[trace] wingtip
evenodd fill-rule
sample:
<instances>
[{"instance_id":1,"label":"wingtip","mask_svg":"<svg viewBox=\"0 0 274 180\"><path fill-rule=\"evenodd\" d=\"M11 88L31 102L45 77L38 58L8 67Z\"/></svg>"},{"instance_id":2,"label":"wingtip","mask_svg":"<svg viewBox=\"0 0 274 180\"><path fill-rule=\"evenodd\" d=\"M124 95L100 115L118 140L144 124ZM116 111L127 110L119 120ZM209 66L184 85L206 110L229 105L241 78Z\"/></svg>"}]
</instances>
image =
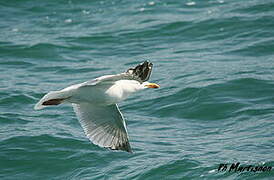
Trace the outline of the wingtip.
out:
<instances>
[{"instance_id":1,"label":"wingtip","mask_svg":"<svg viewBox=\"0 0 274 180\"><path fill-rule=\"evenodd\" d=\"M133 154L134 153L130 148L130 151L127 151L128 153Z\"/></svg>"},{"instance_id":2,"label":"wingtip","mask_svg":"<svg viewBox=\"0 0 274 180\"><path fill-rule=\"evenodd\" d=\"M36 110L40 110L44 108L44 106L43 106L39 103L37 103L34 107L33 109Z\"/></svg>"},{"instance_id":3,"label":"wingtip","mask_svg":"<svg viewBox=\"0 0 274 180\"><path fill-rule=\"evenodd\" d=\"M127 152L133 154L133 152L130 145L128 141L126 141L121 144L117 144L116 146L108 147L104 147L107 148L114 151L122 151Z\"/></svg>"},{"instance_id":4,"label":"wingtip","mask_svg":"<svg viewBox=\"0 0 274 180\"><path fill-rule=\"evenodd\" d=\"M39 108L36 104L33 108L34 110L38 110L42 108Z\"/></svg>"},{"instance_id":5,"label":"wingtip","mask_svg":"<svg viewBox=\"0 0 274 180\"><path fill-rule=\"evenodd\" d=\"M120 144L116 147L114 147L118 149L116 150L120 150L125 151L131 153L133 153L130 145L128 141L123 142L125 143Z\"/></svg>"},{"instance_id":6,"label":"wingtip","mask_svg":"<svg viewBox=\"0 0 274 180\"><path fill-rule=\"evenodd\" d=\"M133 76L133 78L137 79L142 82L143 82L147 81L150 77L152 70L153 64L147 60L133 68L130 68L125 72Z\"/></svg>"},{"instance_id":7,"label":"wingtip","mask_svg":"<svg viewBox=\"0 0 274 180\"><path fill-rule=\"evenodd\" d=\"M127 149L115 148L109 147L105 147L109 149L109 150L116 151L120 151L127 152L131 154L133 154L133 152L131 148Z\"/></svg>"}]
</instances>

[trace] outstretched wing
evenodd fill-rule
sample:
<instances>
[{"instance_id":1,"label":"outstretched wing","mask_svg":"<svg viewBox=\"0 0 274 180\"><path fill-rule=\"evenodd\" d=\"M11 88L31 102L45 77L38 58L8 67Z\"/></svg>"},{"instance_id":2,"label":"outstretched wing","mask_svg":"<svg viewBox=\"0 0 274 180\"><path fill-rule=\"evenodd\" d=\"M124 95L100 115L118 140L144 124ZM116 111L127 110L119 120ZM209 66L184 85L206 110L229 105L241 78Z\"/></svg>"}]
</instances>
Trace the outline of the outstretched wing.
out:
<instances>
[{"instance_id":1,"label":"outstretched wing","mask_svg":"<svg viewBox=\"0 0 274 180\"><path fill-rule=\"evenodd\" d=\"M81 84L81 87L93 85L104 84L111 84L119 80L135 80L141 83L142 83L148 80L150 77L152 70L153 64L147 61L146 61L141 64L137 65L135 68L131 68L129 69L124 73L122 73L114 75L108 75L102 76L87 82Z\"/></svg>"},{"instance_id":2,"label":"outstretched wing","mask_svg":"<svg viewBox=\"0 0 274 180\"><path fill-rule=\"evenodd\" d=\"M96 106L89 103L84 103L80 104L73 104L73 108L86 135L93 143L102 147L109 148L113 150L121 150L129 152L132 152L129 142L125 122L121 113L119 110L117 105L115 104L107 106Z\"/></svg>"}]
</instances>

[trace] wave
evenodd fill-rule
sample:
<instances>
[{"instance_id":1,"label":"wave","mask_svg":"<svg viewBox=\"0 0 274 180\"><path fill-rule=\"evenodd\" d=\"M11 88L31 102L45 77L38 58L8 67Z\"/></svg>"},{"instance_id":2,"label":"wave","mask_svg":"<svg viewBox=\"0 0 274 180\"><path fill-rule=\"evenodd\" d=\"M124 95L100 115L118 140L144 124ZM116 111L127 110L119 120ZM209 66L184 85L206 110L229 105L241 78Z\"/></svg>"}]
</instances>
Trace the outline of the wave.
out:
<instances>
[{"instance_id":1,"label":"wave","mask_svg":"<svg viewBox=\"0 0 274 180\"><path fill-rule=\"evenodd\" d=\"M270 81L250 78L241 78L217 84L214 84L203 87L199 87L193 88L189 87L178 91L173 94L158 97L153 99L145 100L139 103L130 104L130 109L137 109L152 114L157 117L170 117L206 120L215 120L226 119L232 117L236 117L244 113L252 113L252 111L258 111L255 105L261 104L261 106L266 105L260 110L265 113L272 113L269 105L267 102L272 103L274 96L272 92L274 84Z\"/></svg>"},{"instance_id":2,"label":"wave","mask_svg":"<svg viewBox=\"0 0 274 180\"><path fill-rule=\"evenodd\" d=\"M24 104L33 104L35 100L35 98L29 95L25 94L19 94L15 95L16 94L12 95L9 95L5 97L1 97L0 100L0 104L8 106L15 106L17 103L17 105Z\"/></svg>"},{"instance_id":3,"label":"wave","mask_svg":"<svg viewBox=\"0 0 274 180\"><path fill-rule=\"evenodd\" d=\"M194 178L199 176L199 171L195 171L200 166L200 162L194 160L188 159L184 159L182 160L173 160L168 162L164 161L155 166L147 168L145 172L132 178L143 179L161 179L165 176L165 179L176 179L179 177L190 178ZM194 172L192 173L189 172Z\"/></svg>"}]
</instances>

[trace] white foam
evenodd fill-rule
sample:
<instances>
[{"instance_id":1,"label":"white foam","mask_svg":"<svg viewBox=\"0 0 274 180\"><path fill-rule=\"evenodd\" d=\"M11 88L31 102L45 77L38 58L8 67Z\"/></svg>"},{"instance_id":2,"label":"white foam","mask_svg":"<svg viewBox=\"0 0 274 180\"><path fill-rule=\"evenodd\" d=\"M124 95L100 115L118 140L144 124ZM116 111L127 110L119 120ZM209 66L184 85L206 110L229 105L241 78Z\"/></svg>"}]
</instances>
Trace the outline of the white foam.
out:
<instances>
[{"instance_id":1,"label":"white foam","mask_svg":"<svg viewBox=\"0 0 274 180\"><path fill-rule=\"evenodd\" d=\"M12 32L18 32L20 30L18 28L14 28L13 27Z\"/></svg>"},{"instance_id":2,"label":"white foam","mask_svg":"<svg viewBox=\"0 0 274 180\"><path fill-rule=\"evenodd\" d=\"M145 9L146 8L140 8L139 11L143 12Z\"/></svg>"},{"instance_id":3,"label":"white foam","mask_svg":"<svg viewBox=\"0 0 274 180\"><path fill-rule=\"evenodd\" d=\"M192 1L193 2L187 2L186 5L191 6L196 5L196 2Z\"/></svg>"},{"instance_id":4,"label":"white foam","mask_svg":"<svg viewBox=\"0 0 274 180\"><path fill-rule=\"evenodd\" d=\"M82 13L85 14L90 14L90 11L82 10Z\"/></svg>"},{"instance_id":5,"label":"white foam","mask_svg":"<svg viewBox=\"0 0 274 180\"><path fill-rule=\"evenodd\" d=\"M156 3L152 1L148 3L150 6L156 5L154 4Z\"/></svg>"},{"instance_id":6,"label":"white foam","mask_svg":"<svg viewBox=\"0 0 274 180\"><path fill-rule=\"evenodd\" d=\"M71 23L72 21L72 19L67 19L66 18L65 23Z\"/></svg>"}]
</instances>

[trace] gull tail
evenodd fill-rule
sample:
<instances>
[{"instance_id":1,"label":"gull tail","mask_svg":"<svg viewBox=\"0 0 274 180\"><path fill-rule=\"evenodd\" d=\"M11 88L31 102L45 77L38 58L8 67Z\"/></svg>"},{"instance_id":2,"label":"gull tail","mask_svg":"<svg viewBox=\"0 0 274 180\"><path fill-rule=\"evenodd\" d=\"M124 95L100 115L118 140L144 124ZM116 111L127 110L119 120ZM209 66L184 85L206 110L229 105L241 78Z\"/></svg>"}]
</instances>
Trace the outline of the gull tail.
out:
<instances>
[{"instance_id":1,"label":"gull tail","mask_svg":"<svg viewBox=\"0 0 274 180\"><path fill-rule=\"evenodd\" d=\"M41 99L40 100L35 106L34 108L35 110L39 110L44 108L48 106L54 105L58 105L62 103L67 99L70 97L66 94L68 93L64 91L52 91L48 93Z\"/></svg>"}]
</instances>

